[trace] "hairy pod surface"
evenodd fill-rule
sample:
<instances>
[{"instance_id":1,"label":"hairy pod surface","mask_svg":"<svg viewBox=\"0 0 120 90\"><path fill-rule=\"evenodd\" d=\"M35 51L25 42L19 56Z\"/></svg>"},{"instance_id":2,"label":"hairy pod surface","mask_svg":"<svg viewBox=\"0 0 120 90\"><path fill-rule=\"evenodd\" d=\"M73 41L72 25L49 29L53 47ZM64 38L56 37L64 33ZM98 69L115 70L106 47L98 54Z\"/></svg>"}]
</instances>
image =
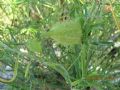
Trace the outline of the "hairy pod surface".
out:
<instances>
[{"instance_id":1,"label":"hairy pod surface","mask_svg":"<svg viewBox=\"0 0 120 90\"><path fill-rule=\"evenodd\" d=\"M43 34L47 37L50 37L51 38L56 42L59 44L68 45L81 44L82 35L82 31L81 26L79 22L80 21L74 20L68 20L70 21L66 21L61 23L56 23L51 29L51 30Z\"/></svg>"}]
</instances>

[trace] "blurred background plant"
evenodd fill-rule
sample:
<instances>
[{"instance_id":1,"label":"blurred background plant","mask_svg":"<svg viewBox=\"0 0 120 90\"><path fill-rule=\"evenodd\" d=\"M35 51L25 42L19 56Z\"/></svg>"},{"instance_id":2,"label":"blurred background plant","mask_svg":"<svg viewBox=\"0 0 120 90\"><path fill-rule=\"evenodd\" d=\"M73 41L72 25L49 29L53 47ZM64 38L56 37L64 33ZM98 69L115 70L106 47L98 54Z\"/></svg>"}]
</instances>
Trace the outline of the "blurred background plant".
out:
<instances>
[{"instance_id":1,"label":"blurred background plant","mask_svg":"<svg viewBox=\"0 0 120 90\"><path fill-rule=\"evenodd\" d=\"M0 3L0 61L1 65L10 66L13 72L13 76L8 79L0 77L0 82L7 84L6 90L94 90L119 90L120 88L120 44L119 40L120 36L120 24L119 20L120 16L120 0L1 0ZM2 69L1 73L5 73L6 71Z\"/></svg>"}]
</instances>

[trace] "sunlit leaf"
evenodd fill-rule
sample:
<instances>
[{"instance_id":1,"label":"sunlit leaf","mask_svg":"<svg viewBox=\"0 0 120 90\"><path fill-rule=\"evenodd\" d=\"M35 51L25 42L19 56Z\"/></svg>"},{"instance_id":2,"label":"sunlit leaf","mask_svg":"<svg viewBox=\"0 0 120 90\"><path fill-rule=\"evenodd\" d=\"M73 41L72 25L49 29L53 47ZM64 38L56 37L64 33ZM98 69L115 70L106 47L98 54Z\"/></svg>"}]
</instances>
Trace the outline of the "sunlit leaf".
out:
<instances>
[{"instance_id":1,"label":"sunlit leaf","mask_svg":"<svg viewBox=\"0 0 120 90\"><path fill-rule=\"evenodd\" d=\"M33 52L41 52L41 45L39 41L35 39L31 39L29 40L28 40L26 44L29 50Z\"/></svg>"}]
</instances>

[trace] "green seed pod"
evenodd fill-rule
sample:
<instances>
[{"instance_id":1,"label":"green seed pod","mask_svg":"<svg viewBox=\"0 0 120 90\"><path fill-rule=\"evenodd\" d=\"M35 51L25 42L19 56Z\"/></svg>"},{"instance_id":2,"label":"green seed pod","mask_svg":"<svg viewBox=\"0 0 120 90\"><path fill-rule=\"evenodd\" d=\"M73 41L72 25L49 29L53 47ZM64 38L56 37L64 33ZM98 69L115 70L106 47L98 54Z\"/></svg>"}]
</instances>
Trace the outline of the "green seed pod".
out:
<instances>
[{"instance_id":1,"label":"green seed pod","mask_svg":"<svg viewBox=\"0 0 120 90\"><path fill-rule=\"evenodd\" d=\"M55 24L52 29L48 32L47 32L43 34L47 37L50 37L55 41L60 44L67 45L81 44L82 35L82 31L80 23L76 20L69 20L71 21L67 21L60 23Z\"/></svg>"}]
</instances>

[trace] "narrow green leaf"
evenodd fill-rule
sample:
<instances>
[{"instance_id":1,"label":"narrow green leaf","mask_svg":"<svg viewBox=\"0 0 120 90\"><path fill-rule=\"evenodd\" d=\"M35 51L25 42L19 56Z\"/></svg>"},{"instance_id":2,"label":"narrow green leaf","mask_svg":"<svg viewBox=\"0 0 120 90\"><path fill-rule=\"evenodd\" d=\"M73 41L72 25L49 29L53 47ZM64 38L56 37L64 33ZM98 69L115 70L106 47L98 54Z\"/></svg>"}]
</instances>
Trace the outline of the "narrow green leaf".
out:
<instances>
[{"instance_id":1,"label":"narrow green leaf","mask_svg":"<svg viewBox=\"0 0 120 90\"><path fill-rule=\"evenodd\" d=\"M31 63L27 63L29 64L26 66L25 74L25 78L29 77L28 76Z\"/></svg>"},{"instance_id":2,"label":"narrow green leaf","mask_svg":"<svg viewBox=\"0 0 120 90\"><path fill-rule=\"evenodd\" d=\"M67 83L71 85L71 82L70 77L67 71L61 64L53 63L49 62L51 63L47 62L44 64L46 64L50 67L55 70L63 76Z\"/></svg>"}]
</instances>

